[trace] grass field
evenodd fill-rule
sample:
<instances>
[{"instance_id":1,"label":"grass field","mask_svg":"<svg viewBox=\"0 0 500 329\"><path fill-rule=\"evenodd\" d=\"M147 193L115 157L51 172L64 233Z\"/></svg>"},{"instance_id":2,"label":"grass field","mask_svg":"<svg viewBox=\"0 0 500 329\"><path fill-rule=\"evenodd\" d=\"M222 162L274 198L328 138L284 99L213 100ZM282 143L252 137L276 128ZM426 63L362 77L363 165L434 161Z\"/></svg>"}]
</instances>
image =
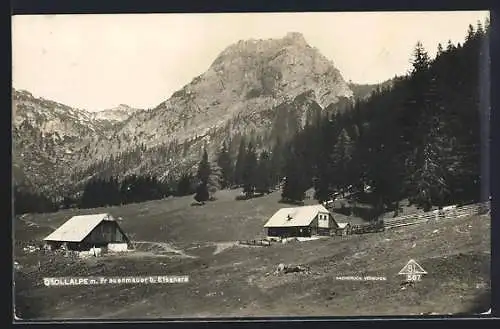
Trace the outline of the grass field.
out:
<instances>
[{"instance_id":1,"label":"grass field","mask_svg":"<svg viewBox=\"0 0 500 329\"><path fill-rule=\"evenodd\" d=\"M446 220L436 223L412 226L384 232L343 238L335 237L300 243L274 244L270 247L244 247L236 244L237 240L254 239L264 236L263 225L274 212L285 205L278 203L279 193L244 201L233 201L238 191L220 191L217 201L201 206L191 206L192 197L176 198L122 206L87 210L67 210L52 214L26 215L15 221L15 260L22 266L16 273L16 309L24 319L139 318L263 316L321 316L384 315L408 315L432 312L441 314L479 312L489 309L490 273L490 217L482 216ZM107 212L124 219L119 223L136 243L136 250L123 255L110 255L87 259L73 259L40 251L27 252L21 247L40 240L74 214ZM105 276L146 275L189 275L190 283L49 287L43 286L43 277L104 275ZM428 273L413 287L401 286L405 278L397 274L410 259L415 259ZM310 273L274 274L279 263L308 265ZM337 276L352 276L357 275L385 276L387 281L368 282L336 280Z\"/></svg>"}]
</instances>

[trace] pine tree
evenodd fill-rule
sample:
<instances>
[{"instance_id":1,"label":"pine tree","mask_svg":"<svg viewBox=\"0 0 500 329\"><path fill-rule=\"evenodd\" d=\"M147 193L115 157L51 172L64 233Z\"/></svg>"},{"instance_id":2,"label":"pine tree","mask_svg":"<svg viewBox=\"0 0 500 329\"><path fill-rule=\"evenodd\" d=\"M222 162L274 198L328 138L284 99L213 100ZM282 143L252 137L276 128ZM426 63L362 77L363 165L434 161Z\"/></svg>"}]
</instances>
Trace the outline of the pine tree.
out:
<instances>
[{"instance_id":1,"label":"pine tree","mask_svg":"<svg viewBox=\"0 0 500 329\"><path fill-rule=\"evenodd\" d=\"M214 200L215 198L215 193L219 190L221 189L223 177L222 172L222 170L217 163L212 163L211 165L210 174L207 185L209 194L209 200Z\"/></svg>"},{"instance_id":2,"label":"pine tree","mask_svg":"<svg viewBox=\"0 0 500 329\"><path fill-rule=\"evenodd\" d=\"M293 149L288 152L285 168L285 180L282 191L282 195L283 201L288 202L294 203L303 201L305 198L305 192L308 188L306 180L304 177L302 163L299 155Z\"/></svg>"},{"instance_id":3,"label":"pine tree","mask_svg":"<svg viewBox=\"0 0 500 329\"><path fill-rule=\"evenodd\" d=\"M479 20L477 21L476 32L476 37L482 37L484 35L484 31L482 22Z\"/></svg>"},{"instance_id":4,"label":"pine tree","mask_svg":"<svg viewBox=\"0 0 500 329\"><path fill-rule=\"evenodd\" d=\"M256 178L256 184L255 188L257 193L269 193L271 187L270 164L270 154L266 151L261 151L258 162Z\"/></svg>"},{"instance_id":5,"label":"pine tree","mask_svg":"<svg viewBox=\"0 0 500 329\"><path fill-rule=\"evenodd\" d=\"M243 183L243 173L245 165L245 160L246 152L247 152L245 143L245 138L241 137L240 143L234 171L234 183L238 186L242 185Z\"/></svg>"},{"instance_id":6,"label":"pine tree","mask_svg":"<svg viewBox=\"0 0 500 329\"><path fill-rule=\"evenodd\" d=\"M423 207L425 211L429 211L433 204L442 205L442 201L448 191L447 184L445 179L446 175L446 171L442 164L444 145L444 141L438 131L439 121L436 119L430 129L430 131L426 139L426 143L423 148L420 163L411 177L411 179L414 183L415 190L412 199L418 205Z\"/></svg>"},{"instance_id":7,"label":"pine tree","mask_svg":"<svg viewBox=\"0 0 500 329\"><path fill-rule=\"evenodd\" d=\"M246 151L245 158L245 164L242 175L243 191L247 196L252 196L254 192L256 183L257 158L255 149L252 143L250 142Z\"/></svg>"},{"instance_id":8,"label":"pine tree","mask_svg":"<svg viewBox=\"0 0 500 329\"><path fill-rule=\"evenodd\" d=\"M313 175L314 175L313 181L315 192L314 198L320 202L328 201L333 197L334 191L332 184L333 183L332 174L333 163L332 162L332 152L333 152L331 144L335 144L335 140L333 134L334 129L332 124L329 120L325 119L321 124L317 131L318 135L318 151L315 156L316 164L316 169Z\"/></svg>"},{"instance_id":9,"label":"pine tree","mask_svg":"<svg viewBox=\"0 0 500 329\"><path fill-rule=\"evenodd\" d=\"M443 51L443 47L441 43L438 43L437 53L437 57L438 57L442 55L444 50Z\"/></svg>"},{"instance_id":10,"label":"pine tree","mask_svg":"<svg viewBox=\"0 0 500 329\"><path fill-rule=\"evenodd\" d=\"M342 129L338 136L337 141L334 145L333 150L329 158L329 165L331 172L328 176L329 176L330 182L336 190L344 190L347 186L351 184L351 174L349 170L350 163L352 155L352 147L351 140L347 133L346 129Z\"/></svg>"},{"instance_id":11,"label":"pine tree","mask_svg":"<svg viewBox=\"0 0 500 329\"><path fill-rule=\"evenodd\" d=\"M210 164L208 161L208 155L206 149L203 152L202 160L199 163L197 176L198 180L198 185L196 193L194 197L197 202L203 203L209 200L210 197L208 189L208 184L210 176Z\"/></svg>"},{"instance_id":12,"label":"pine tree","mask_svg":"<svg viewBox=\"0 0 500 329\"><path fill-rule=\"evenodd\" d=\"M422 139L426 132L427 122L426 116L429 111L428 105L429 103L425 96L428 91L428 84L429 76L428 72L429 66L429 57L427 53L419 41L415 47L414 58L412 62L413 68L411 78L408 85L410 92L405 103L402 123L402 135L407 147L406 151L411 152L416 145L423 145ZM417 160L409 158L409 162Z\"/></svg>"},{"instance_id":13,"label":"pine tree","mask_svg":"<svg viewBox=\"0 0 500 329\"><path fill-rule=\"evenodd\" d=\"M233 165L227 146L226 142L224 142L218 157L217 162L218 165L221 169L221 188L227 188L231 186L234 178Z\"/></svg>"},{"instance_id":14,"label":"pine tree","mask_svg":"<svg viewBox=\"0 0 500 329\"><path fill-rule=\"evenodd\" d=\"M466 42L469 41L470 41L474 38L475 34L474 28L472 24L469 24L466 38Z\"/></svg>"},{"instance_id":15,"label":"pine tree","mask_svg":"<svg viewBox=\"0 0 500 329\"><path fill-rule=\"evenodd\" d=\"M413 69L412 73L415 75L421 73L423 73L429 68L430 60L429 56L425 49L423 45L420 41L418 41L415 47L414 54L414 58L412 62L413 68Z\"/></svg>"},{"instance_id":16,"label":"pine tree","mask_svg":"<svg viewBox=\"0 0 500 329\"><path fill-rule=\"evenodd\" d=\"M207 185L208 183L209 178L210 174L210 165L208 159L208 155L206 149L203 152L202 159L199 164L198 168L197 177L201 185L202 184Z\"/></svg>"},{"instance_id":17,"label":"pine tree","mask_svg":"<svg viewBox=\"0 0 500 329\"><path fill-rule=\"evenodd\" d=\"M441 204L445 197L447 191L446 174L446 147L443 136L444 108L443 99L437 82L438 76L434 67L426 73L426 85L424 90L420 90L422 94L420 99L422 103L416 103L420 112L419 121L416 132L420 138L415 140L414 150L409 158L409 179L410 199L418 205L422 206L425 210L429 210L434 202Z\"/></svg>"},{"instance_id":18,"label":"pine tree","mask_svg":"<svg viewBox=\"0 0 500 329\"><path fill-rule=\"evenodd\" d=\"M451 41L452 40L448 40L447 47L447 52L450 52L454 50L455 48L455 47Z\"/></svg>"}]
</instances>

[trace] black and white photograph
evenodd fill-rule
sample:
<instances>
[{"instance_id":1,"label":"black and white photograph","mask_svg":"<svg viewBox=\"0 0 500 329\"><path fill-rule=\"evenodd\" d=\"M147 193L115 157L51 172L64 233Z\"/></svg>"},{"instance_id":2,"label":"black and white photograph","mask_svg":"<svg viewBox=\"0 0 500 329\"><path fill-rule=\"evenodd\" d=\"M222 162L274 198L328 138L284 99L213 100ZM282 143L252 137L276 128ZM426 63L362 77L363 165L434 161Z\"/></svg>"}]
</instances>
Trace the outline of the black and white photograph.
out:
<instances>
[{"instance_id":1,"label":"black and white photograph","mask_svg":"<svg viewBox=\"0 0 500 329\"><path fill-rule=\"evenodd\" d=\"M12 88L13 320L209 319L240 318L491 315L490 265L491 261L490 124L490 17L488 11L370 12L101 14L12 15Z\"/></svg>"}]
</instances>

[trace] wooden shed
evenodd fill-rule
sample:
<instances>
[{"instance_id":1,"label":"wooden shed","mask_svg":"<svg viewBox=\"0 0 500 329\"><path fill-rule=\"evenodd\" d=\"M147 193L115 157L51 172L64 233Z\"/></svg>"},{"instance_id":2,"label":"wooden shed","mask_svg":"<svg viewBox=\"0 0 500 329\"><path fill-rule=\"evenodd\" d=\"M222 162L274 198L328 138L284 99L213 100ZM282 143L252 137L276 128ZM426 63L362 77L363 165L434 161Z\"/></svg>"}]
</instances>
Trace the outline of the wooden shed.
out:
<instances>
[{"instance_id":1,"label":"wooden shed","mask_svg":"<svg viewBox=\"0 0 500 329\"><path fill-rule=\"evenodd\" d=\"M336 235L339 235L344 236L350 234L350 227L351 229L350 223L338 223L338 226L336 230Z\"/></svg>"},{"instance_id":2,"label":"wooden shed","mask_svg":"<svg viewBox=\"0 0 500 329\"><path fill-rule=\"evenodd\" d=\"M110 244L124 244L128 245L130 241L115 219L109 214L101 214L74 216L67 221L52 233L44 239L45 243L53 250L65 245L67 249L76 251L89 250L93 247L106 247Z\"/></svg>"}]
</instances>

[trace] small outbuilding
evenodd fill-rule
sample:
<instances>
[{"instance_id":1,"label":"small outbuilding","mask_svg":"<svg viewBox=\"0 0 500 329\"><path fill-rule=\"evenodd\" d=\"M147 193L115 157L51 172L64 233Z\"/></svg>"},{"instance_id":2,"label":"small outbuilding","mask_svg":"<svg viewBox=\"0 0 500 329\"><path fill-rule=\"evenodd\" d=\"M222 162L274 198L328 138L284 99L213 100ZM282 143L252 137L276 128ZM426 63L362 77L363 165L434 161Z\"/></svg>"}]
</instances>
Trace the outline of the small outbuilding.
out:
<instances>
[{"instance_id":1,"label":"small outbuilding","mask_svg":"<svg viewBox=\"0 0 500 329\"><path fill-rule=\"evenodd\" d=\"M98 248L112 246L112 249L126 250L130 240L118 224L114 217L106 213L101 214L74 216L67 221L52 233L44 239L45 243L52 249L57 249L64 246L67 249L77 251L89 250L94 247Z\"/></svg>"},{"instance_id":2,"label":"small outbuilding","mask_svg":"<svg viewBox=\"0 0 500 329\"><path fill-rule=\"evenodd\" d=\"M264 226L267 230L267 235L270 237L279 237L283 238L292 237L309 237L315 235L330 235L336 232L338 226L330 212L323 205L312 205L307 206L288 208L283 208L277 211L268 221Z\"/></svg>"},{"instance_id":3,"label":"small outbuilding","mask_svg":"<svg viewBox=\"0 0 500 329\"><path fill-rule=\"evenodd\" d=\"M350 224L348 223L337 223L338 227L336 230L336 235L342 235L340 236L348 235L350 232Z\"/></svg>"}]
</instances>

